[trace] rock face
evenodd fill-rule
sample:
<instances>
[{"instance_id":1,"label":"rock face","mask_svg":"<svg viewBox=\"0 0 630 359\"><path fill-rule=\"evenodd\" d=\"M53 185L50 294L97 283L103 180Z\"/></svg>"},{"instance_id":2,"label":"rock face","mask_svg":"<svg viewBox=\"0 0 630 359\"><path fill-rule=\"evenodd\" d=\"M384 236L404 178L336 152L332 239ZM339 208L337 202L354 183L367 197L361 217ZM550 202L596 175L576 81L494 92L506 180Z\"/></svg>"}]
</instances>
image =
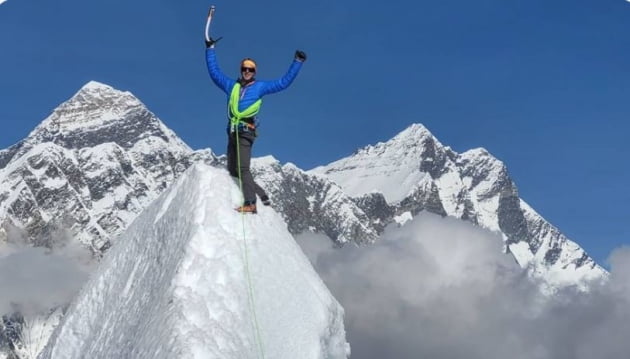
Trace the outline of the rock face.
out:
<instances>
[{"instance_id":1,"label":"rock face","mask_svg":"<svg viewBox=\"0 0 630 359\"><path fill-rule=\"evenodd\" d=\"M291 164L282 164L270 157L254 159L252 168L257 180L270 194L273 208L283 216L291 233L296 234L308 230L325 233L340 246L350 242L365 244L375 241L386 226L402 216L409 217L423 211L456 217L503 234L507 250L526 269L554 286L576 285L607 275L583 250L540 216L520 198L504 164L483 149L475 149L459 154L444 146L423 125L415 124L388 141L360 149L350 156L310 171L304 171ZM91 249L98 259L124 229L192 164L199 161L222 167L226 158L216 156L211 150L194 151L170 130L133 95L96 82L90 82L60 106L22 141L0 152L0 247L17 227L34 246L54 247L60 233L72 236ZM45 320L22 320L20 315L6 314L0 334L0 355L27 358L13 349L24 345L17 338L25 322L50 323Z\"/></svg>"},{"instance_id":2,"label":"rock face","mask_svg":"<svg viewBox=\"0 0 630 359\"><path fill-rule=\"evenodd\" d=\"M349 242L368 243L376 240L378 233L369 216L337 185L325 177L307 173L291 164L282 165L276 160L271 157L267 157L254 160L252 168L258 182L265 189L272 200L274 209L281 213L288 224L291 233L296 234L309 230L322 232L341 245Z\"/></svg>"}]
</instances>

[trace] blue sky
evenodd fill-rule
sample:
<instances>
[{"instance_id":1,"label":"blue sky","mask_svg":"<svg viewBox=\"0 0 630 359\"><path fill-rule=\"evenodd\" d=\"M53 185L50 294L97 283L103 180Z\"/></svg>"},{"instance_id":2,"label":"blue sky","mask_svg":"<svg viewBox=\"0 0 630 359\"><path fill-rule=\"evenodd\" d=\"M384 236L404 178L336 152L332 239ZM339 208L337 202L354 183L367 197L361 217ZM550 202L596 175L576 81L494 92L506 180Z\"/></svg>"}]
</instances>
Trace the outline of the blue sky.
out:
<instances>
[{"instance_id":1,"label":"blue sky","mask_svg":"<svg viewBox=\"0 0 630 359\"><path fill-rule=\"evenodd\" d=\"M217 46L220 65L226 73L236 78L240 59L251 56L257 60L260 79L272 79L284 74L297 48L305 50L309 58L295 83L285 92L267 97L261 113L261 136L253 149L256 156L272 154L282 162L293 162L305 170L347 156L359 147L387 140L412 123L423 123L443 143L460 152L482 146L506 163L523 199L604 265L610 250L630 242L627 187L630 182L628 139L630 111L630 73L625 69L630 61L630 3L622 0L569 0L393 1L234 1L217 0L213 33L224 38ZM224 153L225 97L209 80L204 59L203 29L210 1L150 1L10 0L0 5L0 148L7 147L23 138L58 105L92 79L135 94L193 148L211 147L216 153Z\"/></svg>"}]
</instances>

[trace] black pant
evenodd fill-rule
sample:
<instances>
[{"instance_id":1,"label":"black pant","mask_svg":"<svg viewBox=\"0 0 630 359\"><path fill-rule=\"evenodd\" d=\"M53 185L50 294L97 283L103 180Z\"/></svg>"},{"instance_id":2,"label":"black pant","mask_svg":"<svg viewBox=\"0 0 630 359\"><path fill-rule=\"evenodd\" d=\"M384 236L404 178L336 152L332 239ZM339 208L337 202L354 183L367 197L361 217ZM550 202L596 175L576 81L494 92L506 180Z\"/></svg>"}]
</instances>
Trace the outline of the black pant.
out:
<instances>
[{"instance_id":1,"label":"black pant","mask_svg":"<svg viewBox=\"0 0 630 359\"><path fill-rule=\"evenodd\" d=\"M244 132L239 134L238 143L240 158L240 168L242 184L243 188L244 204L252 204L256 203L256 195L261 197L266 196L265 192L254 180L250 170L251 150L255 138L253 133ZM227 167L231 176L235 177L239 177L238 169L237 144L236 133L229 134L227 153Z\"/></svg>"}]
</instances>

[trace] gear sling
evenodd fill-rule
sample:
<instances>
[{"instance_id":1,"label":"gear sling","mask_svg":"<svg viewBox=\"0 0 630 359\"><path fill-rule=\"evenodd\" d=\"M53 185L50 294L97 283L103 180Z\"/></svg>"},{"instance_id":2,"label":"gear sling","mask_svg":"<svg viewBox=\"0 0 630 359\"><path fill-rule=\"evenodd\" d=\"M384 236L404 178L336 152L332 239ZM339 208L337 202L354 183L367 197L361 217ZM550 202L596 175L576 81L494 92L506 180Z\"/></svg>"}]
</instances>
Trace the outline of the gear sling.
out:
<instances>
[{"instance_id":1,"label":"gear sling","mask_svg":"<svg viewBox=\"0 0 630 359\"><path fill-rule=\"evenodd\" d=\"M257 101L241 112L238 109L238 105L240 97L241 86L239 82L236 82L231 92L231 93L228 105L228 111L230 123L229 127L230 133L234 133L243 128L255 132L255 124L244 121L247 118L252 118L256 116L260 110L262 99L258 99Z\"/></svg>"}]
</instances>

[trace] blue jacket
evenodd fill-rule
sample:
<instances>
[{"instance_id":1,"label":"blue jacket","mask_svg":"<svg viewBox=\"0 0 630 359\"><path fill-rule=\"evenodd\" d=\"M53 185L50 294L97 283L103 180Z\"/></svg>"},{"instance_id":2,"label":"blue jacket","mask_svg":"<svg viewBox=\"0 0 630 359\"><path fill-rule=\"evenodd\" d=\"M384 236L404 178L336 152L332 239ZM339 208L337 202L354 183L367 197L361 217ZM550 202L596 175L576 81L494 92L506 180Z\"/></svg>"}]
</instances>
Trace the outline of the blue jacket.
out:
<instances>
[{"instance_id":1,"label":"blue jacket","mask_svg":"<svg viewBox=\"0 0 630 359\"><path fill-rule=\"evenodd\" d=\"M287 72L282 78L271 81L261 81L257 80L251 83L242 89L241 97L239 103L239 111L243 111L259 99L268 94L276 93L285 89L294 81L303 63L295 59L290 66ZM220 69L216 57L216 52L214 48L208 48L206 51L206 57L207 65L210 76L215 84L225 92L229 101L230 94L237 81L227 77Z\"/></svg>"}]
</instances>

